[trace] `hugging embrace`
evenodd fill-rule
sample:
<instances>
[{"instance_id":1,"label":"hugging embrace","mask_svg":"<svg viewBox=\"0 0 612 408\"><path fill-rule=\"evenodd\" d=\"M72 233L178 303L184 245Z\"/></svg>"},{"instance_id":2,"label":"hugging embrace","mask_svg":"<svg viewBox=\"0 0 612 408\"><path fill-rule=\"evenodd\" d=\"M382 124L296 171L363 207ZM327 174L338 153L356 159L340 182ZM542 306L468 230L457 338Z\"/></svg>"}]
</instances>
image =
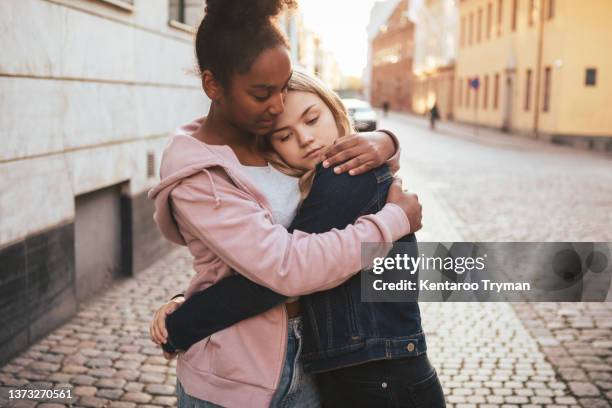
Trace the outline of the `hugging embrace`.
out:
<instances>
[{"instance_id":1,"label":"hugging embrace","mask_svg":"<svg viewBox=\"0 0 612 408\"><path fill-rule=\"evenodd\" d=\"M196 33L196 54L204 91L211 101L208 115L183 126L172 136L163 154L160 183L149 193L156 205L155 219L162 234L172 242L187 246L194 259L195 275L185 293L176 296L158 309L150 326L151 338L163 348L166 358L177 358L177 397L179 407L445 407L444 396L436 371L428 361L418 302L368 303L360 301L361 242L415 241L414 232L421 228L421 207L415 194L404 192L393 175L399 169L399 143L389 130L355 134L340 98L321 81L292 67L285 38L273 22L284 6L295 6L291 0L207 0L206 14Z\"/></svg>"}]
</instances>

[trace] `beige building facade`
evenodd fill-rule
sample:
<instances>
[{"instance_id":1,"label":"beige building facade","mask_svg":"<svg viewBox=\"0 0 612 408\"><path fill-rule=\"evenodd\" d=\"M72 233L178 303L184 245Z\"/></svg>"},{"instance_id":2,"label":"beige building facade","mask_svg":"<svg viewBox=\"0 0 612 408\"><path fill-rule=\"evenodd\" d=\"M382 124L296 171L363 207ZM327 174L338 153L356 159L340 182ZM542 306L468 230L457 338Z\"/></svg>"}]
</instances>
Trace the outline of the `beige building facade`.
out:
<instances>
[{"instance_id":1,"label":"beige building facade","mask_svg":"<svg viewBox=\"0 0 612 408\"><path fill-rule=\"evenodd\" d=\"M605 50L612 35L612 1L601 0L460 0L459 5L459 31L455 89L455 116L459 121L476 123L561 141L581 136L591 145L604 143L608 146L612 131L612 117L609 113L612 99L612 55ZM469 83L478 78L479 87L475 89Z\"/></svg>"}]
</instances>

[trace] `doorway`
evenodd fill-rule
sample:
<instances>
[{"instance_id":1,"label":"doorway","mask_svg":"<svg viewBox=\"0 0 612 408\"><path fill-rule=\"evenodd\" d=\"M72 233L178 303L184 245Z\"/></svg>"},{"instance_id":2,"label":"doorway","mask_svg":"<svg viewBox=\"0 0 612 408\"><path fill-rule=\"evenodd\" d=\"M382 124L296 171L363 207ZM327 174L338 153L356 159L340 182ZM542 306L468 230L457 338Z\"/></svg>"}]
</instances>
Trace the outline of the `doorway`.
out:
<instances>
[{"instance_id":1,"label":"doorway","mask_svg":"<svg viewBox=\"0 0 612 408\"><path fill-rule=\"evenodd\" d=\"M76 288L77 298L79 302L86 300L94 294L111 284L114 279L123 275L123 248L127 247L121 241L130 237L123 237L121 219L121 197L122 185L116 185L77 196L75 200L75 248Z\"/></svg>"}]
</instances>

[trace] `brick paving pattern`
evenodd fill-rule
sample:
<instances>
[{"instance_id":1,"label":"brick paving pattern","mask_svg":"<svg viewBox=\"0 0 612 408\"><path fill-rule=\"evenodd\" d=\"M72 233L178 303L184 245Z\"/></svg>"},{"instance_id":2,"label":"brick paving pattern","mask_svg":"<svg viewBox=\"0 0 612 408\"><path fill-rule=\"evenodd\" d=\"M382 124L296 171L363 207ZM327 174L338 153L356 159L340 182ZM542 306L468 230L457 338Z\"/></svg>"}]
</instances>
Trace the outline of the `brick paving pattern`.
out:
<instances>
[{"instance_id":1,"label":"brick paving pattern","mask_svg":"<svg viewBox=\"0 0 612 408\"><path fill-rule=\"evenodd\" d=\"M176 406L175 386L176 382L175 361L169 362L164 359L159 348L149 340L148 326L153 313L162 302L185 288L192 274L191 259L186 250L178 249L136 277L117 283L109 290L83 307L74 319L42 340L0 369L0 406L29 407L37 406L48 407L69 405L88 407L113 407L122 408L154 406ZM71 390L72 398L41 401L9 400L9 389Z\"/></svg>"}]
</instances>

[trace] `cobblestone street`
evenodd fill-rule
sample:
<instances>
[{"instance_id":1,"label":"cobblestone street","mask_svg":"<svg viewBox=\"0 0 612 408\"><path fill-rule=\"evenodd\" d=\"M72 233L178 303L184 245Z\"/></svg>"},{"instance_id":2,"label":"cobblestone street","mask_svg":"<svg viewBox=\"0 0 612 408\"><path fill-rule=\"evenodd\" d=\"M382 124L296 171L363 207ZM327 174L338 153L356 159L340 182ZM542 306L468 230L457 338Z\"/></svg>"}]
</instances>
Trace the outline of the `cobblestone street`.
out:
<instances>
[{"instance_id":1,"label":"cobblestone street","mask_svg":"<svg viewBox=\"0 0 612 408\"><path fill-rule=\"evenodd\" d=\"M395 130L400 136L403 150L402 177L407 187L418 192L424 208L423 231L418 236L421 241L612 241L612 189L603 187L612 185L612 161L610 157L489 130L454 124L439 124L436 134L429 131L425 120L411 116L391 115L380 126ZM449 401L463 407L489 404L511 406L560 406L609 407L612 400L612 297L609 293L606 303L423 304L424 327L430 338L429 356L437 363Z\"/></svg>"},{"instance_id":2,"label":"cobblestone street","mask_svg":"<svg viewBox=\"0 0 612 408\"><path fill-rule=\"evenodd\" d=\"M406 187L418 193L424 209L423 229L417 236L422 241L612 241L612 159L604 156L482 130L475 137L471 128L458 125L441 125L438 133L428 132L424 119L390 114L379 126L396 131L402 143L402 176ZM422 303L423 323L428 339L428 353L441 378L449 408L520 407L609 407L612 400L612 301L605 303ZM184 249L179 249L134 278L121 281L83 307L75 318L0 368L0 406L79 406L96 407L175 406L175 362L167 362L149 339L148 326L154 310L164 301L186 287L192 273L190 257ZM10 390L27 389L71 389L72 399L36 401L9 399Z\"/></svg>"}]
</instances>

